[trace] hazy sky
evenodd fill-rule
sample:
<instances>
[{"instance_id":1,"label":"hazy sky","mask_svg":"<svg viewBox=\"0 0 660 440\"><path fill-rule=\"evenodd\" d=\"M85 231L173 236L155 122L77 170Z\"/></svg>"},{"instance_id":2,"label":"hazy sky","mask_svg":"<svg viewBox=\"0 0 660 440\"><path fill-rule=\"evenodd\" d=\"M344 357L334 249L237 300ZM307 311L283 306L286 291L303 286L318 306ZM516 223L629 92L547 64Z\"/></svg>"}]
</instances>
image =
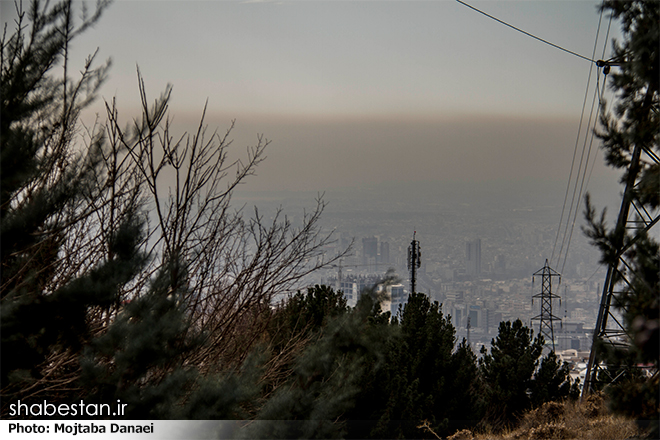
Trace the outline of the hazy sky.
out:
<instances>
[{"instance_id":1,"label":"hazy sky","mask_svg":"<svg viewBox=\"0 0 660 440\"><path fill-rule=\"evenodd\" d=\"M99 57L114 60L110 78L101 92L106 99L116 96L124 117L136 116L137 97L136 64L140 67L151 96L155 99L168 82L174 86L171 110L176 125L189 130L209 98L208 124L224 130L232 118L238 120L234 136L240 152L261 133L272 140L267 159L247 188L326 191L334 188L369 185L392 180L483 181L540 178L567 182L590 66L589 62L527 37L451 0L433 1L115 1L97 25L76 41L71 63L81 65L86 55L99 47ZM592 56L599 19L596 1L470 1L474 6L540 37L585 56ZM596 58L600 58L604 45L608 21L603 17ZM594 179L607 173L599 154L594 170ZM10 3L2 1L3 21ZM610 38L618 32L618 24L613 23Z\"/></svg>"}]
</instances>

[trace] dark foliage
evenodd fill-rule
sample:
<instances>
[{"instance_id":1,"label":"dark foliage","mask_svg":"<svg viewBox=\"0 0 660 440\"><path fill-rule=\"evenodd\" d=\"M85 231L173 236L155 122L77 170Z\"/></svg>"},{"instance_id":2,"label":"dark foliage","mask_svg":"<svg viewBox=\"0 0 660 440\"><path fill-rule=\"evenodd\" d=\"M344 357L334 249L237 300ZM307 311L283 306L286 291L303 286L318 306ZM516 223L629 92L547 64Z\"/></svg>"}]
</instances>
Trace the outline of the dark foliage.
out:
<instances>
[{"instance_id":1,"label":"dark foliage","mask_svg":"<svg viewBox=\"0 0 660 440\"><path fill-rule=\"evenodd\" d=\"M390 346L388 352L388 360L384 378L380 382L386 393L386 405L371 435L375 437L398 437L413 438L424 434L417 428L422 420L428 420L432 428L438 432L447 429L449 420L454 415L448 401L450 384L469 389L469 383L457 384L454 377L456 372L452 370L452 353L455 342L455 330L448 318L443 315L441 307L437 302L431 303L426 295L419 293L412 293L403 309L401 320L396 329L399 334Z\"/></svg>"},{"instance_id":2,"label":"dark foliage","mask_svg":"<svg viewBox=\"0 0 660 440\"><path fill-rule=\"evenodd\" d=\"M569 375L569 367L567 363L562 364L554 352L550 352L542 359L539 367L535 373L531 388L531 399L533 407L540 407L543 403L553 401L557 402L569 398L576 400L579 396L579 388L577 382L571 383Z\"/></svg>"},{"instance_id":3,"label":"dark foliage","mask_svg":"<svg viewBox=\"0 0 660 440\"><path fill-rule=\"evenodd\" d=\"M97 21L107 4L99 3L93 15L84 17L78 25L74 25L71 1L50 6L34 0L26 12L18 5L17 30L8 37L4 34L1 44L0 92L2 96L0 107L0 160L1 167L0 202L0 220L1 264L0 277L2 353L2 391L5 403L10 398L24 398L41 393L58 402L60 386L66 388L76 367L67 362L67 353L77 353L93 331L88 318L90 310L106 310L115 302L118 289L132 278L143 262L143 257L136 252L136 244L141 238L135 208L126 206L125 218L115 224L116 229L105 236L107 253L83 274L75 264L68 268L62 263L60 254L73 225L83 223L94 211L80 206L94 183L98 165L98 149L92 148L85 154L75 152L71 145L80 111L93 99L105 76L109 63L92 69L93 56L88 59L80 79L55 78L48 72L59 63L66 65L69 45L73 38ZM46 384L44 377L58 369L59 382Z\"/></svg>"},{"instance_id":4,"label":"dark foliage","mask_svg":"<svg viewBox=\"0 0 660 440\"><path fill-rule=\"evenodd\" d=\"M400 316L400 321L390 319L389 313L381 313L377 290L364 291L355 309L346 312L344 303L330 288L317 286L305 295L297 295L275 315L281 334L286 334L280 323L285 322L298 332L314 329L316 337L309 339L305 349L292 363L288 379L277 387L257 416L257 422L242 434L282 438L330 437L341 436L348 438L415 438L432 436L431 432L418 428L425 419L434 431L446 434L465 426L473 426L479 421L480 413L475 385L478 372L475 355L464 341L454 352L455 331L448 318L444 316L438 303L431 303L425 295L418 293L411 295ZM309 322L309 326L301 326L300 322Z\"/></svg>"},{"instance_id":5,"label":"dark foliage","mask_svg":"<svg viewBox=\"0 0 660 440\"><path fill-rule=\"evenodd\" d=\"M230 372L221 377L209 376L203 379L196 366L187 364L186 359L202 346L202 338L189 331L191 324L185 314L184 294L186 287L183 276L185 269L174 264L161 272L152 282L150 290L144 295L128 303L104 334L95 339L86 349L81 363L82 369L80 388L84 390L86 403L102 403L120 400L127 405L125 416L132 419L239 419L248 416L241 405L258 397L257 379L260 369L254 358L242 367L244 373Z\"/></svg>"},{"instance_id":6,"label":"dark foliage","mask_svg":"<svg viewBox=\"0 0 660 440\"><path fill-rule=\"evenodd\" d=\"M538 360L543 350L543 340L542 336L533 337L533 330L527 328L519 319L511 323L510 321L500 323L498 335L492 342L490 354L482 347L482 357L479 361L480 370L484 387L484 391L488 405L485 417L490 424L497 429L512 426L523 412L531 407L531 399L528 391L532 386L534 372L538 365Z\"/></svg>"},{"instance_id":7,"label":"dark foliage","mask_svg":"<svg viewBox=\"0 0 660 440\"><path fill-rule=\"evenodd\" d=\"M383 364L384 345L388 339L387 326L380 328L372 323L376 308L369 295L365 293L357 307L349 313L338 313L336 318L328 321L315 341L307 346L300 356L296 358L287 382L275 390L258 413L255 421L240 432L241 438L339 438L347 435L346 414L355 407L357 398L363 391L364 379L371 371L380 369ZM313 307L301 313L313 312L317 296L312 293L309 303L299 296L296 302L300 301ZM315 291L330 299L336 297L330 288Z\"/></svg>"},{"instance_id":8,"label":"dark foliage","mask_svg":"<svg viewBox=\"0 0 660 440\"><path fill-rule=\"evenodd\" d=\"M297 336L305 336L319 331L331 319L348 311L347 303L341 292L336 292L330 287L323 285L317 285L308 288L305 294L299 291L274 312L270 318L269 331L274 351L283 349L287 341Z\"/></svg>"}]
</instances>

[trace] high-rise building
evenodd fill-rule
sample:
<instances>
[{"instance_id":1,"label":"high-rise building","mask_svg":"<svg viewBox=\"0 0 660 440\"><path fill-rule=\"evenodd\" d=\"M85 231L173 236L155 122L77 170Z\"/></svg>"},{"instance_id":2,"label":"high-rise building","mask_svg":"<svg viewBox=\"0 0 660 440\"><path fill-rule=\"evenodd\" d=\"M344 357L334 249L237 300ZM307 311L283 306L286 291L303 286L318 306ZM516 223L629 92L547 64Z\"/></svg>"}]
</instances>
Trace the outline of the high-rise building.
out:
<instances>
[{"instance_id":1,"label":"high-rise building","mask_svg":"<svg viewBox=\"0 0 660 440\"><path fill-rule=\"evenodd\" d=\"M470 324L472 328L482 328L482 310L480 306L474 305L470 305L467 312L470 319Z\"/></svg>"},{"instance_id":2,"label":"high-rise building","mask_svg":"<svg viewBox=\"0 0 660 440\"><path fill-rule=\"evenodd\" d=\"M481 239L477 238L476 240L466 242L466 275L478 277L481 273Z\"/></svg>"},{"instance_id":3,"label":"high-rise building","mask_svg":"<svg viewBox=\"0 0 660 440\"><path fill-rule=\"evenodd\" d=\"M368 265L373 264L377 262L378 248L378 239L379 238L375 237L362 238L363 250L363 264Z\"/></svg>"},{"instance_id":4,"label":"high-rise building","mask_svg":"<svg viewBox=\"0 0 660 440\"><path fill-rule=\"evenodd\" d=\"M501 254L496 257L496 258L494 266L494 271L497 273L502 274L506 273L506 260L505 255Z\"/></svg>"},{"instance_id":5,"label":"high-rise building","mask_svg":"<svg viewBox=\"0 0 660 440\"><path fill-rule=\"evenodd\" d=\"M457 304L451 309L451 313L450 313L452 321L452 325L456 328L463 328L464 322L467 323L466 312L466 308L465 304Z\"/></svg>"},{"instance_id":6,"label":"high-rise building","mask_svg":"<svg viewBox=\"0 0 660 440\"><path fill-rule=\"evenodd\" d=\"M353 280L349 280L347 281L341 281L339 289L343 292L343 294L347 301L347 305L354 308L357 303L359 294L359 288L357 283Z\"/></svg>"},{"instance_id":7,"label":"high-rise building","mask_svg":"<svg viewBox=\"0 0 660 440\"><path fill-rule=\"evenodd\" d=\"M390 256L389 243L387 242L381 242L380 247L380 251L379 262L385 264L389 264L390 262Z\"/></svg>"}]
</instances>

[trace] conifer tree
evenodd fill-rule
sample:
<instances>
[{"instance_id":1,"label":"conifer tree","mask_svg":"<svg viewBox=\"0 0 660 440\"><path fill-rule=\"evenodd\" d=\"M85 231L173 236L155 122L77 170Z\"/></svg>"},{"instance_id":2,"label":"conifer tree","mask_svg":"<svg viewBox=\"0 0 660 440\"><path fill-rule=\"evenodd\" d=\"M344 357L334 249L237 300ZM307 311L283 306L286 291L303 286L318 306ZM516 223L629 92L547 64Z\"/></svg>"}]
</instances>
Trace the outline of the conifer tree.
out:
<instances>
[{"instance_id":1,"label":"conifer tree","mask_svg":"<svg viewBox=\"0 0 660 440\"><path fill-rule=\"evenodd\" d=\"M271 355L268 362L263 380L266 394L275 389L288 378L296 358L308 345L312 344L321 336L323 328L333 319L348 312L347 302L341 291L335 292L331 287L323 285L317 285L308 288L306 293L299 292L278 305L270 315L263 317L268 321L264 344Z\"/></svg>"},{"instance_id":2,"label":"conifer tree","mask_svg":"<svg viewBox=\"0 0 660 440\"><path fill-rule=\"evenodd\" d=\"M450 366L444 380L447 388L445 392L445 416L448 422L446 432L451 433L476 426L483 416L485 403L479 392L479 374L477 356L464 338L452 354Z\"/></svg>"},{"instance_id":3,"label":"conifer tree","mask_svg":"<svg viewBox=\"0 0 660 440\"><path fill-rule=\"evenodd\" d=\"M237 370L204 377L197 366L185 363L191 354L203 346L201 335L189 331L191 324L185 312L185 267L178 267L181 263L173 262L162 270L152 281L147 293L129 302L104 334L95 339L86 347L81 362L82 372L79 384L86 402L95 403L113 402L118 400L127 405L124 416L131 419L240 419L249 417L245 409L258 395L259 388L257 384L263 358L255 355Z\"/></svg>"},{"instance_id":4,"label":"conifer tree","mask_svg":"<svg viewBox=\"0 0 660 440\"><path fill-rule=\"evenodd\" d=\"M533 376L543 349L543 339L541 335L533 338L533 332L518 319L513 322L509 321L500 323L497 336L492 342L490 353L483 346L481 352L482 356L479 362L479 366L487 402L486 419L494 428L498 429L513 425L522 412L531 406L531 401L527 391L532 387Z\"/></svg>"},{"instance_id":5,"label":"conifer tree","mask_svg":"<svg viewBox=\"0 0 660 440\"><path fill-rule=\"evenodd\" d=\"M540 333L534 338L534 331L523 324L518 318L514 323L509 321L500 323L497 337L492 342L490 353L483 347L481 351L482 356L479 360L480 386L485 398L475 406L480 410L485 405L484 419L482 424L488 425L496 430L514 426L524 411L549 401L560 401L570 397L577 398L578 388L576 383L571 383L568 364L560 362L555 353L551 352L541 358L544 340Z\"/></svg>"},{"instance_id":6,"label":"conifer tree","mask_svg":"<svg viewBox=\"0 0 660 440\"><path fill-rule=\"evenodd\" d=\"M418 425L421 420L428 420L434 430L439 433L446 429L451 409L447 404L449 382L452 375L451 370L452 352L456 341L455 330L448 317L443 315L441 305L437 302L431 302L427 296L422 293L412 292L403 310L400 326L404 345L399 349L408 353L410 365L406 381L411 394L411 403L415 406L402 412L398 417L409 425L403 428L404 435L409 438L419 434Z\"/></svg>"},{"instance_id":7,"label":"conifer tree","mask_svg":"<svg viewBox=\"0 0 660 440\"><path fill-rule=\"evenodd\" d=\"M307 345L301 355L296 358L287 382L272 393L258 413L255 421L246 426L239 434L240 438L340 438L350 436L348 419L359 400L359 395L364 392L364 379L383 366L384 343L389 339L388 326L382 323L375 324L373 311L378 309L366 291L355 308L348 313L340 313L323 325L318 339ZM327 297L333 298L334 294L326 288ZM308 298L314 303L314 292ZM306 313L314 311L315 307L311 307Z\"/></svg>"},{"instance_id":8,"label":"conifer tree","mask_svg":"<svg viewBox=\"0 0 660 440\"><path fill-rule=\"evenodd\" d=\"M86 238L82 232L91 216L100 211L86 203L89 197L102 199L103 185L98 185L101 153L98 142L80 154L74 147L79 114L94 98L105 77L109 63L93 68L94 57L89 57L79 79L70 79L67 70L69 48L72 40L99 19L108 3L100 2L92 15L84 15L81 23L74 24L72 3L66 1L51 5L33 0L26 12L19 3L16 31L8 37L5 33L1 42L0 161L1 165L0 212L1 269L0 273L2 337L2 395L22 398L47 393L53 401L59 400L61 389L69 388L76 369L72 356L91 335L89 312L106 310L116 302L117 291L141 269L142 261L135 248L140 236L135 201L123 200L112 227ZM59 64L64 72L61 78L50 72ZM64 258L62 253L74 251Z\"/></svg>"},{"instance_id":9,"label":"conifer tree","mask_svg":"<svg viewBox=\"0 0 660 440\"><path fill-rule=\"evenodd\" d=\"M269 320L269 336L276 349L282 347L284 341L292 337L297 333L306 334L317 332L334 317L348 312L347 302L341 291L336 292L331 287L323 285L316 285L307 289L306 293L298 292L280 305L273 313Z\"/></svg>"},{"instance_id":10,"label":"conifer tree","mask_svg":"<svg viewBox=\"0 0 660 440\"><path fill-rule=\"evenodd\" d=\"M533 406L541 406L544 402L559 401L569 397L576 400L579 394L578 382L571 383L568 363L561 363L555 352L552 351L543 357L537 370L534 376L531 388L531 398Z\"/></svg>"},{"instance_id":11,"label":"conifer tree","mask_svg":"<svg viewBox=\"0 0 660 440\"><path fill-rule=\"evenodd\" d=\"M388 336L383 347L385 359L383 366L374 367L363 379L362 392L357 395L355 407L346 415L349 420L348 436L352 438L408 438L433 437L430 431L419 428L424 422L438 435L448 435L463 427L474 426L480 418L480 408L475 387L477 376L476 356L464 342L455 349L455 330L448 316L444 315L440 304L429 300L423 293L413 293L400 313L400 322L393 319L387 327L382 323L379 331Z\"/></svg>"}]
</instances>

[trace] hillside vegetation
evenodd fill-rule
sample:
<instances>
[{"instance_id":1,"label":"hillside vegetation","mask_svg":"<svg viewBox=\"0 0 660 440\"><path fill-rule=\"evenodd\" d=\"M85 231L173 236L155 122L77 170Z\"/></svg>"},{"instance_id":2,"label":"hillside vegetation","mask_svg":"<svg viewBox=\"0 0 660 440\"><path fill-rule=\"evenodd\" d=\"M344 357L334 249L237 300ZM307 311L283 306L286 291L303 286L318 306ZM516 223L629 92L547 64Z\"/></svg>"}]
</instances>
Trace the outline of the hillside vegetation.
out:
<instances>
[{"instance_id":1,"label":"hillside vegetation","mask_svg":"<svg viewBox=\"0 0 660 440\"><path fill-rule=\"evenodd\" d=\"M613 440L640 438L643 434L634 420L620 415L612 414L607 408L606 400L602 394L595 394L590 396L583 402L566 401L562 403L554 402L547 402L540 407L527 412L523 417L519 426L515 429L497 434L491 432L483 433L475 433L467 429L459 431L446 439L451 440L519 440L523 439L536 440L548 439Z\"/></svg>"}]
</instances>

